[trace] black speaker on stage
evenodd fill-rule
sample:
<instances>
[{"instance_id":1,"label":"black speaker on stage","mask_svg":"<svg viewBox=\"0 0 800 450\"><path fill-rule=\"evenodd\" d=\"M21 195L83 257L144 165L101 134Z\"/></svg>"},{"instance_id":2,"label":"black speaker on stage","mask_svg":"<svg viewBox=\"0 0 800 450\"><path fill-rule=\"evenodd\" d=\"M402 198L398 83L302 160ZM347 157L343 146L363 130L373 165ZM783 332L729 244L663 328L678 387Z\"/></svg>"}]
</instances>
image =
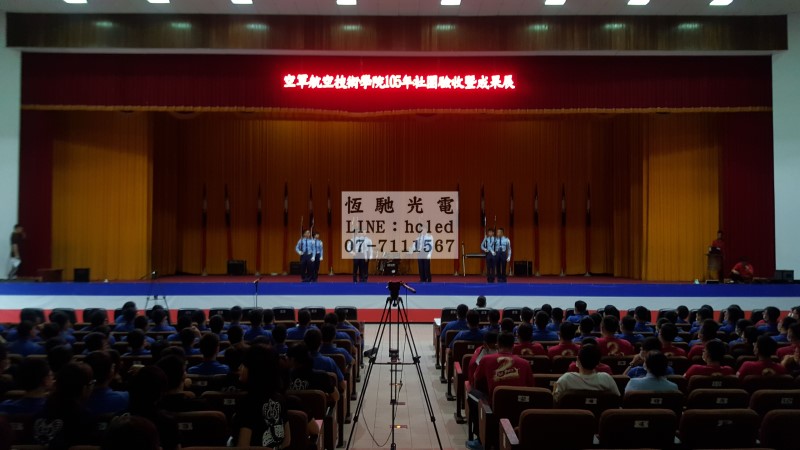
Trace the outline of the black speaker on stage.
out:
<instances>
[{"instance_id":1,"label":"black speaker on stage","mask_svg":"<svg viewBox=\"0 0 800 450\"><path fill-rule=\"evenodd\" d=\"M231 276L239 276L246 275L246 261L242 260L228 260L227 265L227 274Z\"/></svg>"},{"instance_id":2,"label":"black speaker on stage","mask_svg":"<svg viewBox=\"0 0 800 450\"><path fill-rule=\"evenodd\" d=\"M773 278L773 282L778 283L794 283L794 270L776 270Z\"/></svg>"},{"instance_id":3,"label":"black speaker on stage","mask_svg":"<svg viewBox=\"0 0 800 450\"><path fill-rule=\"evenodd\" d=\"M301 266L300 262L296 261L291 261L293 262L290 262L289 274L292 275L300 275L301 273Z\"/></svg>"},{"instance_id":4,"label":"black speaker on stage","mask_svg":"<svg viewBox=\"0 0 800 450\"><path fill-rule=\"evenodd\" d=\"M532 276L532 261L514 261L514 277L528 277Z\"/></svg>"},{"instance_id":5,"label":"black speaker on stage","mask_svg":"<svg viewBox=\"0 0 800 450\"><path fill-rule=\"evenodd\" d=\"M90 268L75 268L73 272L73 278L74 282L90 282Z\"/></svg>"}]
</instances>

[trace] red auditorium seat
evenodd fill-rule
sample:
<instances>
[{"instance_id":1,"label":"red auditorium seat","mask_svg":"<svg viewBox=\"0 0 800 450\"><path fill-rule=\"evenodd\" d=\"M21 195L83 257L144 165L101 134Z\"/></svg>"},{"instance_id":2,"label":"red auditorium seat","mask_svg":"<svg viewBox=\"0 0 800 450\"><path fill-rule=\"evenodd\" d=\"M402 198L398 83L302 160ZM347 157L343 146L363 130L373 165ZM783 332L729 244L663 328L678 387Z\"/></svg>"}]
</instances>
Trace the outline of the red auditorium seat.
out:
<instances>
[{"instance_id":1,"label":"red auditorium seat","mask_svg":"<svg viewBox=\"0 0 800 450\"><path fill-rule=\"evenodd\" d=\"M757 412L763 418L769 411L776 410L800 410L800 390L796 389L792 390L779 390L763 389L752 393L750 401L749 408Z\"/></svg>"},{"instance_id":2,"label":"red auditorium seat","mask_svg":"<svg viewBox=\"0 0 800 450\"><path fill-rule=\"evenodd\" d=\"M591 448L593 444L595 425L595 417L591 412L584 410L563 409L559 410L537 410L531 409L523 412L520 417L519 425L516 430L507 419L500 419L501 431L500 450L527 450L536 448L552 450L571 450Z\"/></svg>"},{"instance_id":3,"label":"red auditorium seat","mask_svg":"<svg viewBox=\"0 0 800 450\"><path fill-rule=\"evenodd\" d=\"M690 392L696 389L738 389L741 385L739 378L734 375L718 377L708 376L698 376L700 375L691 377L688 381L688 391Z\"/></svg>"},{"instance_id":4,"label":"red auditorium seat","mask_svg":"<svg viewBox=\"0 0 800 450\"><path fill-rule=\"evenodd\" d=\"M602 448L632 449L637 448L658 448L663 449L671 447L674 442L675 433L678 423L677 417L673 411L666 409L622 409L618 410L606 410L599 419L599 441Z\"/></svg>"},{"instance_id":5,"label":"red auditorium seat","mask_svg":"<svg viewBox=\"0 0 800 450\"><path fill-rule=\"evenodd\" d=\"M499 419L508 419L512 426L517 426L522 412L529 409L553 409L553 397L551 391L547 389L531 387L520 387L500 386L494 389L491 407L485 400L480 400L479 411L479 435L485 449L498 449L498 435Z\"/></svg>"},{"instance_id":6,"label":"red auditorium seat","mask_svg":"<svg viewBox=\"0 0 800 450\"><path fill-rule=\"evenodd\" d=\"M190 412L177 413L175 417L181 437L181 445L187 447L194 445L202 445L225 446L230 435L228 428L228 423L224 414L218 411L194 411Z\"/></svg>"},{"instance_id":7,"label":"red auditorium seat","mask_svg":"<svg viewBox=\"0 0 800 450\"><path fill-rule=\"evenodd\" d=\"M695 389L688 394L686 401L686 409L740 409L749 407L750 398L749 394L745 391L741 389Z\"/></svg>"},{"instance_id":8,"label":"red auditorium seat","mask_svg":"<svg viewBox=\"0 0 800 450\"><path fill-rule=\"evenodd\" d=\"M666 409L674 412L677 418L682 414L685 399L683 393L677 392L633 391L625 393L623 397L623 408L628 409Z\"/></svg>"},{"instance_id":9,"label":"red auditorium seat","mask_svg":"<svg viewBox=\"0 0 800 450\"><path fill-rule=\"evenodd\" d=\"M795 388L795 383L793 378L788 375L779 375L767 376L751 375L744 378L742 382L742 388L751 393L762 389L781 390L789 390Z\"/></svg>"},{"instance_id":10,"label":"red auditorium seat","mask_svg":"<svg viewBox=\"0 0 800 450\"><path fill-rule=\"evenodd\" d=\"M769 412L764 416L759 433L760 445L778 450L795 450L798 448L797 433L797 425L800 424L800 410L777 410Z\"/></svg>"},{"instance_id":11,"label":"red auditorium seat","mask_svg":"<svg viewBox=\"0 0 800 450\"><path fill-rule=\"evenodd\" d=\"M679 431L678 435L685 447L695 449L718 449L755 447L760 420L757 413L748 409L729 409L725 410L713 409L707 410L697 409L685 411L680 420Z\"/></svg>"}]
</instances>

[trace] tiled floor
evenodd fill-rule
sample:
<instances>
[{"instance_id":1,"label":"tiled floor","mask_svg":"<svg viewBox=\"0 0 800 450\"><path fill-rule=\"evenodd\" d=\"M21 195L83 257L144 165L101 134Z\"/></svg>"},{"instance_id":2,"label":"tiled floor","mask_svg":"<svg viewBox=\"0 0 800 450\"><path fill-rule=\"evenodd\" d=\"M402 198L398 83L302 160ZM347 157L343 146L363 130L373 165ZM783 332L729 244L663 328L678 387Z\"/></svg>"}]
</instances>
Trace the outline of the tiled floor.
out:
<instances>
[{"instance_id":1,"label":"tiled floor","mask_svg":"<svg viewBox=\"0 0 800 450\"><path fill-rule=\"evenodd\" d=\"M410 327L416 347L421 357L421 368L431 401L435 422L443 449L465 449L466 425L456 424L454 419L455 403L445 400L446 385L439 382L439 371L435 369L435 355L432 340L432 324L415 324ZM367 388L361 413L357 422L351 449L360 450L390 447L391 421L390 392L391 388L389 366L375 364ZM435 431L424 401L418 374L415 366L405 366L402 375L402 388L399 394L399 400L406 403L398 407L396 424L408 426L406 429L395 429L395 440L398 450L409 449L438 449ZM368 325L366 329L366 348L371 348L378 325ZM388 361L388 335L384 336L377 362ZM411 361L411 353L401 338L400 347L401 355L405 346L405 361ZM362 382L357 385L359 393L364 382L366 370L362 370ZM344 439L348 439L351 426L346 424ZM358 402L353 402L354 411Z\"/></svg>"}]
</instances>

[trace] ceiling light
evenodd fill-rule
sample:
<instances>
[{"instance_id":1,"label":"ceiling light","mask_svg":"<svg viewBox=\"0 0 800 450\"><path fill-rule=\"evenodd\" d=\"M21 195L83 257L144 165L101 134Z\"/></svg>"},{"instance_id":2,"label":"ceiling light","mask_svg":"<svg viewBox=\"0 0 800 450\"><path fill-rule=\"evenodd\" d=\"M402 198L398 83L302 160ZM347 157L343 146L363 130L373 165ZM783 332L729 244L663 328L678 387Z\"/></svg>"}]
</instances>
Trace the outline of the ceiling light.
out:
<instances>
[{"instance_id":1,"label":"ceiling light","mask_svg":"<svg viewBox=\"0 0 800 450\"><path fill-rule=\"evenodd\" d=\"M340 28L344 31L360 31L361 29L361 25L357 24L343 24Z\"/></svg>"},{"instance_id":2,"label":"ceiling light","mask_svg":"<svg viewBox=\"0 0 800 450\"><path fill-rule=\"evenodd\" d=\"M560 6L565 4L566 0L545 0L545 5L552 6Z\"/></svg>"},{"instance_id":3,"label":"ceiling light","mask_svg":"<svg viewBox=\"0 0 800 450\"><path fill-rule=\"evenodd\" d=\"M627 26L623 23L611 22L613 23L608 23L603 26L607 30L621 30L623 29Z\"/></svg>"},{"instance_id":4,"label":"ceiling light","mask_svg":"<svg viewBox=\"0 0 800 450\"><path fill-rule=\"evenodd\" d=\"M461 0L441 0L441 6L460 6L461 2Z\"/></svg>"},{"instance_id":5,"label":"ceiling light","mask_svg":"<svg viewBox=\"0 0 800 450\"><path fill-rule=\"evenodd\" d=\"M245 26L248 30L257 31L265 31L269 29L269 27L267 24L255 22L251 22L253 23L249 23Z\"/></svg>"},{"instance_id":6,"label":"ceiling light","mask_svg":"<svg viewBox=\"0 0 800 450\"><path fill-rule=\"evenodd\" d=\"M435 28L436 31L451 31L455 30L456 26L453 24L436 24L434 28Z\"/></svg>"},{"instance_id":7,"label":"ceiling light","mask_svg":"<svg viewBox=\"0 0 800 450\"><path fill-rule=\"evenodd\" d=\"M629 6L643 6L648 4L650 0L629 0L628 3Z\"/></svg>"},{"instance_id":8,"label":"ceiling light","mask_svg":"<svg viewBox=\"0 0 800 450\"><path fill-rule=\"evenodd\" d=\"M170 3L170 0L147 0L149 3L154 4L166 4Z\"/></svg>"},{"instance_id":9,"label":"ceiling light","mask_svg":"<svg viewBox=\"0 0 800 450\"><path fill-rule=\"evenodd\" d=\"M113 22L105 20L101 20L99 21L95 21L94 24L96 27L103 28L111 28L114 26Z\"/></svg>"},{"instance_id":10,"label":"ceiling light","mask_svg":"<svg viewBox=\"0 0 800 450\"><path fill-rule=\"evenodd\" d=\"M726 6L731 4L733 0L712 0L709 5L712 6Z\"/></svg>"},{"instance_id":11,"label":"ceiling light","mask_svg":"<svg viewBox=\"0 0 800 450\"><path fill-rule=\"evenodd\" d=\"M65 3L72 4L86 4L87 2L87 0L64 0Z\"/></svg>"},{"instance_id":12,"label":"ceiling light","mask_svg":"<svg viewBox=\"0 0 800 450\"><path fill-rule=\"evenodd\" d=\"M528 30L537 32L546 31L549 29L549 25L545 23L535 23L537 24L532 24L528 26Z\"/></svg>"},{"instance_id":13,"label":"ceiling light","mask_svg":"<svg viewBox=\"0 0 800 450\"><path fill-rule=\"evenodd\" d=\"M337 5L342 6L356 6L357 4L357 0L336 0Z\"/></svg>"},{"instance_id":14,"label":"ceiling light","mask_svg":"<svg viewBox=\"0 0 800 450\"><path fill-rule=\"evenodd\" d=\"M188 30L192 28L192 24L188 22L171 22L170 25L172 28L180 30Z\"/></svg>"},{"instance_id":15,"label":"ceiling light","mask_svg":"<svg viewBox=\"0 0 800 450\"><path fill-rule=\"evenodd\" d=\"M232 4L243 5L249 5L253 4L253 0L231 0Z\"/></svg>"}]
</instances>

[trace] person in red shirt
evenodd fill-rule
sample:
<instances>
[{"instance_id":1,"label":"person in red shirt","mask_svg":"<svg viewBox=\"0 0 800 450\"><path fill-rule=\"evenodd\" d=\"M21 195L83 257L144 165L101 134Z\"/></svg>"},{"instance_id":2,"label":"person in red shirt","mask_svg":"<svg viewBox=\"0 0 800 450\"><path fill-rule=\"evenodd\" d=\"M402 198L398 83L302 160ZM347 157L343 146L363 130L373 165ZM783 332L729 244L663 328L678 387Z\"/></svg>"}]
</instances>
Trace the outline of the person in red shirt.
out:
<instances>
[{"instance_id":1,"label":"person in red shirt","mask_svg":"<svg viewBox=\"0 0 800 450\"><path fill-rule=\"evenodd\" d=\"M599 373L599 372L603 372L613 376L614 374L611 368L606 364L600 362L595 366L595 370ZM598 344L597 340L593 337L589 337L581 340L581 347L589 345L597 346ZM576 360L570 363L567 372L579 372Z\"/></svg>"},{"instance_id":2,"label":"person in red shirt","mask_svg":"<svg viewBox=\"0 0 800 450\"><path fill-rule=\"evenodd\" d=\"M718 230L717 237L711 244L709 251L711 253L716 253L724 255L725 251L725 244L722 230Z\"/></svg>"},{"instance_id":3,"label":"person in red shirt","mask_svg":"<svg viewBox=\"0 0 800 450\"><path fill-rule=\"evenodd\" d=\"M677 327L672 323L664 323L660 328L658 337L662 345L662 353L669 357L673 357L686 356L686 351L673 345L674 341L678 334Z\"/></svg>"},{"instance_id":4,"label":"person in red shirt","mask_svg":"<svg viewBox=\"0 0 800 450\"><path fill-rule=\"evenodd\" d=\"M731 272L731 278L734 282L739 283L748 283L752 282L754 275L754 269L752 265L743 257L733 268Z\"/></svg>"},{"instance_id":5,"label":"person in red shirt","mask_svg":"<svg viewBox=\"0 0 800 450\"><path fill-rule=\"evenodd\" d=\"M754 349L754 353L758 357L758 361L750 361L743 363L740 367L737 375L742 379L751 375L758 375L762 376L781 375L786 374L786 369L781 365L771 360L777 349L778 343L768 335L761 335L756 342Z\"/></svg>"},{"instance_id":6,"label":"person in red shirt","mask_svg":"<svg viewBox=\"0 0 800 450\"><path fill-rule=\"evenodd\" d=\"M557 356L577 356L580 346L574 343L573 342L577 328L575 324L570 322L562 322L559 331L560 337L560 341L558 345L547 348L547 354L551 359Z\"/></svg>"},{"instance_id":7,"label":"person in red shirt","mask_svg":"<svg viewBox=\"0 0 800 450\"><path fill-rule=\"evenodd\" d=\"M734 375L735 371L732 367L722 366L721 363L727 351L727 347L723 342L716 340L712 340L705 345L703 349L702 355L705 365L695 364L688 368L684 375L687 380L696 375L709 376L721 376Z\"/></svg>"},{"instance_id":8,"label":"person in red shirt","mask_svg":"<svg viewBox=\"0 0 800 450\"><path fill-rule=\"evenodd\" d=\"M687 356L689 360L696 358L701 358L704 346L709 342L717 338L717 332L719 328L719 324L710 318L703 321L703 322L698 333L699 342L692 345Z\"/></svg>"},{"instance_id":9,"label":"person in red shirt","mask_svg":"<svg viewBox=\"0 0 800 450\"><path fill-rule=\"evenodd\" d=\"M475 382L474 376L477 369L478 365L483 357L489 354L497 353L497 343L498 333L495 331L488 331L484 337L484 344L476 349L471 358L467 373L468 373L468 380L471 386L474 386Z\"/></svg>"},{"instance_id":10,"label":"person in red shirt","mask_svg":"<svg viewBox=\"0 0 800 450\"><path fill-rule=\"evenodd\" d=\"M782 360L787 356L794 355L797 350L800 349L800 323L796 323L789 327L787 334L787 339L790 345L781 347L776 352L777 356Z\"/></svg>"},{"instance_id":11,"label":"person in red shirt","mask_svg":"<svg viewBox=\"0 0 800 450\"><path fill-rule=\"evenodd\" d=\"M541 355L545 355L547 354L543 346L537 342L532 342L533 328L531 324L523 323L518 327L517 332L519 343L515 344L512 351L514 355L526 356Z\"/></svg>"},{"instance_id":12,"label":"person in red shirt","mask_svg":"<svg viewBox=\"0 0 800 450\"><path fill-rule=\"evenodd\" d=\"M618 339L615 335L619 330L619 323L616 317L612 316L606 316L602 318L601 327L601 332L602 336L598 341L598 345L602 356L622 356L631 355L635 353L633 345L625 339Z\"/></svg>"}]
</instances>

